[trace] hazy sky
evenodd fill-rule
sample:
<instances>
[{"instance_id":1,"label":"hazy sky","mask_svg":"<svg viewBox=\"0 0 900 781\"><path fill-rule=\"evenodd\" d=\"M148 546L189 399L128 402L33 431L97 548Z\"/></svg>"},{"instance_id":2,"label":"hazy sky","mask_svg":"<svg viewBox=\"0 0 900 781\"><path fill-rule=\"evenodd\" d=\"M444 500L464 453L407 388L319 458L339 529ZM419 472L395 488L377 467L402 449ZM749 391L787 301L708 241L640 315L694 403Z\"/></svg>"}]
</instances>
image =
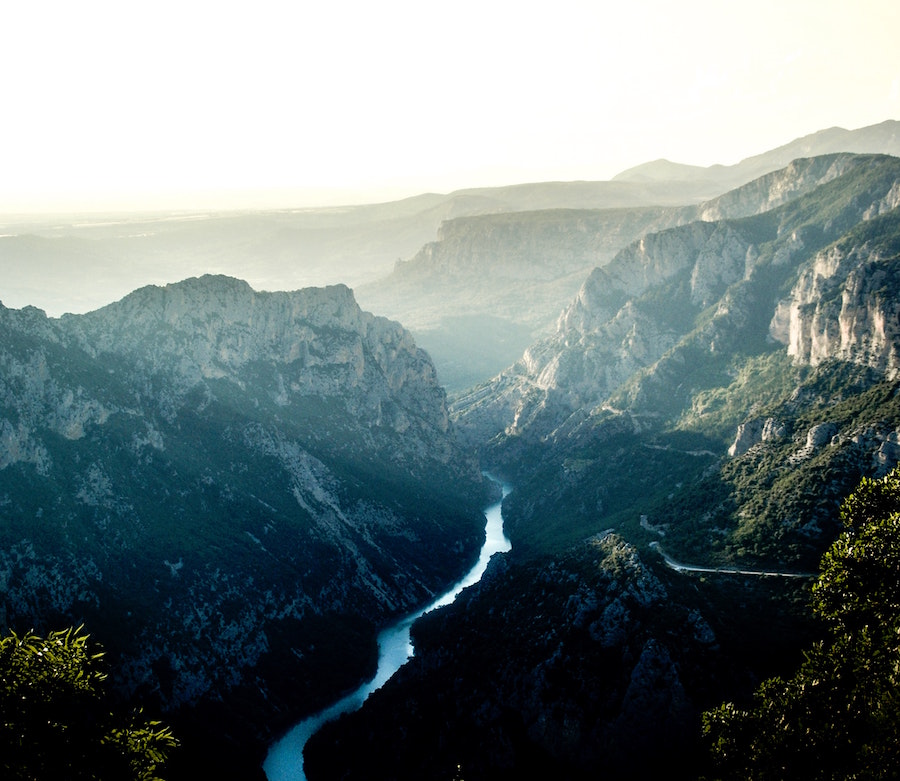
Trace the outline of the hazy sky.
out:
<instances>
[{"instance_id":1,"label":"hazy sky","mask_svg":"<svg viewBox=\"0 0 900 781\"><path fill-rule=\"evenodd\" d=\"M855 128L900 117L900 4L893 0L754 0L750 2L557 0L543 3L500 0L408 1L170 0L5 2L0 19L0 211L68 207L303 205L392 198L420 192L545 180L605 179L630 166L660 157L691 164L731 163L828 126Z\"/></svg>"}]
</instances>

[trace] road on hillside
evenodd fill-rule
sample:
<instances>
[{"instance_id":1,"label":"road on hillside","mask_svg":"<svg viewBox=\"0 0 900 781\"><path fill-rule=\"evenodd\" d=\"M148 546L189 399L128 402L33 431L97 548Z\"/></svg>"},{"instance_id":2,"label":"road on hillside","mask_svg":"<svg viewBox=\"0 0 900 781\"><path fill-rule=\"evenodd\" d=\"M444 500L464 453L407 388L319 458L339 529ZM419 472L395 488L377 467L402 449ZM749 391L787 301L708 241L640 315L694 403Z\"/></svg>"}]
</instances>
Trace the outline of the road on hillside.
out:
<instances>
[{"instance_id":1,"label":"road on hillside","mask_svg":"<svg viewBox=\"0 0 900 781\"><path fill-rule=\"evenodd\" d=\"M650 542L650 548L657 552L663 559L667 566L678 572L743 575L748 576L794 578L812 578L817 577L817 573L810 573L755 569L747 569L736 567L713 567L685 564L675 560L663 550L657 541Z\"/></svg>"}]
</instances>

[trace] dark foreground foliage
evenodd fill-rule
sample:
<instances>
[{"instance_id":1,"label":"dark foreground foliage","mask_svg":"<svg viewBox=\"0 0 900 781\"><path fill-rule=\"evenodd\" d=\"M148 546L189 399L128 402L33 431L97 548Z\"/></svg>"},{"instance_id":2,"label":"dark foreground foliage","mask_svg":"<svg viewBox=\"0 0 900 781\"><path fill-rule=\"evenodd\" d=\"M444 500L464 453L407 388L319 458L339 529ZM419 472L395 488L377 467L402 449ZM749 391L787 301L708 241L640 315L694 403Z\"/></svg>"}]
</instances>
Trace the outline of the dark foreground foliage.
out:
<instances>
[{"instance_id":1,"label":"dark foreground foliage","mask_svg":"<svg viewBox=\"0 0 900 781\"><path fill-rule=\"evenodd\" d=\"M105 686L106 675L101 666L102 653L81 628L50 632L45 638L31 632L0 637L0 760L4 779L134 779L138 781L154 781L171 751L178 743L168 727L146 718L139 709L125 714L113 711Z\"/></svg>"},{"instance_id":2,"label":"dark foreground foliage","mask_svg":"<svg viewBox=\"0 0 900 781\"><path fill-rule=\"evenodd\" d=\"M822 559L821 574L813 590L814 610L827 627L828 637L808 650L798 671L790 679L772 678L760 686L750 707L743 708L729 702L704 715L704 732L711 745L721 778L760 781L783 779L895 779L900 769L900 513L900 469L880 480L864 479L842 506L841 517L847 528Z\"/></svg>"}]
</instances>

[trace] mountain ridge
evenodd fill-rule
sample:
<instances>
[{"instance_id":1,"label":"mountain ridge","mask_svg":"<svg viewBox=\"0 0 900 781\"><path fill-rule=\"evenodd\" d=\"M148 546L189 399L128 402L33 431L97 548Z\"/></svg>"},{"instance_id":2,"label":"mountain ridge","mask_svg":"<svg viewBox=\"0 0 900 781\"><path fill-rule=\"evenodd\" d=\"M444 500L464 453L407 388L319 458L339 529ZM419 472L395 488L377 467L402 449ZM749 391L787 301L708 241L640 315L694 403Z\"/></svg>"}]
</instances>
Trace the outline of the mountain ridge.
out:
<instances>
[{"instance_id":1,"label":"mountain ridge","mask_svg":"<svg viewBox=\"0 0 900 781\"><path fill-rule=\"evenodd\" d=\"M644 182L674 180L716 182L728 185L736 185L741 180L747 181L784 166L794 159L843 152L864 154L877 153L900 155L900 121L886 120L880 123L851 130L835 127L820 130L798 138L771 150L748 157L732 165L717 164L706 167L673 162L662 158L632 167L614 176L611 181L630 182Z\"/></svg>"},{"instance_id":2,"label":"mountain ridge","mask_svg":"<svg viewBox=\"0 0 900 781\"><path fill-rule=\"evenodd\" d=\"M389 274L397 260L411 259L424 244L434 240L442 221L460 216L554 208L673 207L701 203L791 161L783 158L762 166L749 166L739 177L720 182L670 182L586 181L533 183L456 191L446 194L423 194L393 202L335 207L224 213L129 214L33 217L27 220L9 217L0 223L0 261L6 270L0 298L13 307L36 305L57 316L67 311L83 313L119 299L135 288L216 272L245 279L257 289L293 289L342 282L355 289ZM879 128L897 125L891 121L849 132L845 139L873 136L868 146L860 142L859 151L900 153L890 136L876 149ZM794 157L843 151L837 143L828 148L796 147Z\"/></svg>"},{"instance_id":3,"label":"mountain ridge","mask_svg":"<svg viewBox=\"0 0 900 781\"><path fill-rule=\"evenodd\" d=\"M803 202L815 203L819 187L771 211L764 209L759 216L693 222L646 235L619 252L607 265L594 268L569 306L559 315L555 334L530 346L519 362L493 380L486 390L477 388L454 401L454 413L465 422L481 417L486 421L503 414L512 431L523 432L537 419L545 418L550 429L540 428L542 436L580 407L599 405L632 375L656 362L684 336L683 327L693 327L692 316L714 304L730 285L740 281L769 256L760 258L760 244L776 241L772 264L778 268L803 249ZM876 213L897 200L894 179L877 180L878 194L860 208L849 207L861 220L870 208ZM848 171L864 178L872 167L890 170L898 161L890 157L849 158ZM664 284L674 285L672 300L637 303L652 287ZM841 194L841 179L828 164L820 186ZM772 223L778 208L796 222L797 229ZM485 441L501 432L494 424L466 441ZM683 308L675 313L673 301L683 301ZM778 184L771 174L761 180ZM492 410L484 400L497 399ZM759 186L753 183L744 186L755 192ZM762 200L766 207L772 200L767 196ZM840 225L832 219L832 232Z\"/></svg>"},{"instance_id":4,"label":"mountain ridge","mask_svg":"<svg viewBox=\"0 0 900 781\"><path fill-rule=\"evenodd\" d=\"M374 659L376 626L423 603L459 576L475 556L485 530L480 504L486 493L477 462L454 443L444 394L430 361L400 325L361 311L347 286L282 293L257 293L244 281L208 275L167 286L144 288L95 313L49 319L39 309L0 309L0 578L0 622L11 627L86 623L116 661L113 678L118 691L166 713L192 745L220 753L213 766L235 763L252 776L272 733L365 675Z\"/></svg>"},{"instance_id":5,"label":"mountain ridge","mask_svg":"<svg viewBox=\"0 0 900 781\"><path fill-rule=\"evenodd\" d=\"M358 288L356 293L366 307L407 323L419 342L431 352L445 385L455 394L511 364L532 341L551 332L559 313L594 267L606 265L618 251L640 236L693 221L745 216L773 208L836 176L852 163L853 155L837 154L799 160L698 205L584 210L559 209L457 218L442 223L437 240L426 244L411 260L398 262L390 276ZM480 330L479 339L469 339L468 330ZM480 320L490 312L492 323ZM517 305L527 297L529 307Z\"/></svg>"},{"instance_id":6,"label":"mountain ridge","mask_svg":"<svg viewBox=\"0 0 900 781\"><path fill-rule=\"evenodd\" d=\"M455 399L450 409L465 442L477 448L484 464L515 487L503 502L504 527L513 548L460 603L414 626L417 654L401 673L355 714L327 726L308 745L309 767L325 778L518 778L530 771L567 779L702 778L710 775L699 725L702 712L725 702L748 703L759 680L788 674L822 630L805 617L809 587L800 580L735 574L728 569L811 572L841 528L840 504L864 479L884 476L900 462L900 329L898 157L861 156L794 196L782 199L776 175L750 183L751 200L735 192L731 204L760 203L759 213L695 221L646 234L593 271L560 317L555 334L534 343L517 364ZM707 565L704 575L669 570L651 543L661 543L675 558Z\"/></svg>"}]
</instances>

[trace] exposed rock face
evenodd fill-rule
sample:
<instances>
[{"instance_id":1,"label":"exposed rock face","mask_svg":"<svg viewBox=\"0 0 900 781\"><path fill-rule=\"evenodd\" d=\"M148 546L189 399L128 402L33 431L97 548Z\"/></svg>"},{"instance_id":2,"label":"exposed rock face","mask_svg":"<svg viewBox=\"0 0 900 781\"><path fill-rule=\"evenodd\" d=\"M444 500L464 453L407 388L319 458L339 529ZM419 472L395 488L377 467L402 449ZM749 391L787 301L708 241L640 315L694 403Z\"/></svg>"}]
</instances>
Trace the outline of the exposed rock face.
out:
<instances>
[{"instance_id":1,"label":"exposed rock face","mask_svg":"<svg viewBox=\"0 0 900 781\"><path fill-rule=\"evenodd\" d=\"M609 265L593 270L572 303L559 317L556 334L530 347L517 365L491 382L492 393L482 402L477 389L455 403L464 429L476 429L473 439L485 439L484 431L500 406L507 410L506 434L522 434L527 427L533 436L545 436L576 410L600 404L638 372L651 366L678 343L692 325L692 315L722 298L728 287L749 274L757 260L756 246L740 225L726 222L699 222L649 235L619 253ZM648 292L669 284L675 291L658 301L641 301Z\"/></svg>"},{"instance_id":2,"label":"exposed rock face","mask_svg":"<svg viewBox=\"0 0 900 781\"><path fill-rule=\"evenodd\" d=\"M786 165L725 194L701 206L698 211L698 218L707 221L736 218L771 210L815 189L848 171L853 165L854 156L850 154L824 154L809 158L807 150L803 156L793 160Z\"/></svg>"},{"instance_id":3,"label":"exposed rock face","mask_svg":"<svg viewBox=\"0 0 900 781\"><path fill-rule=\"evenodd\" d=\"M148 378L160 370L174 371L183 391L206 379L228 379L241 383L241 374L254 364L277 366L270 392L271 402L285 407L292 397L342 395L351 402L351 410L370 426L387 425L399 431L416 421L426 428L448 429L444 398L428 355L417 349L410 334L397 323L361 311L348 287L311 288L293 293L255 293L244 281L223 277L206 277L160 288L150 287L133 293L115 305L80 317L65 316L61 322L72 323L89 355L118 354L133 360Z\"/></svg>"},{"instance_id":4,"label":"exposed rock face","mask_svg":"<svg viewBox=\"0 0 900 781\"><path fill-rule=\"evenodd\" d=\"M259 731L279 708L315 707L316 698L332 694L320 671L344 660L349 679L361 673L373 625L420 602L457 576L475 553L483 529L481 477L475 462L454 445L445 398L430 361L399 324L362 312L346 287L259 294L238 279L206 277L160 288L146 288L91 314L50 320L38 311L0 309L0 564L2 624L17 627L86 620L94 635L118 655L121 687L150 696L169 709L216 701L233 687L248 687L261 707ZM280 680L294 680L293 691L270 679L277 658ZM342 629L322 632L330 620Z\"/></svg>"},{"instance_id":5,"label":"exposed rock face","mask_svg":"<svg viewBox=\"0 0 900 781\"><path fill-rule=\"evenodd\" d=\"M486 385L459 399L453 406L468 442L486 442L496 435L546 437L572 414L604 404L652 407L691 372L696 353L726 356L748 340L787 339L792 355L809 364L833 357L859 362L890 373L897 371L898 320L895 251L882 242L875 253L855 231L857 225L870 224L874 235L893 231L894 211L871 219L894 200L899 174L895 158L836 158L803 165L766 178L774 193L767 199L761 182L752 184L756 202L777 202L795 189L806 193L771 212L750 219L698 222L648 235L621 251L608 265L594 270L558 321L556 334L529 347L520 361ZM774 279L797 280L789 304L772 300L771 287ZM807 192L804 178L814 167L825 184ZM820 209L821 223L809 214ZM786 184L799 177L795 188ZM631 384L624 396L614 397Z\"/></svg>"},{"instance_id":6,"label":"exposed rock face","mask_svg":"<svg viewBox=\"0 0 900 781\"><path fill-rule=\"evenodd\" d=\"M815 365L831 358L867 365L895 377L900 371L900 303L896 295L900 281L900 261L895 250L872 247L868 244L856 245L843 242L818 254L801 274L782 310L787 312L787 323L773 322L771 333L787 344L789 353L799 361ZM886 221L895 222L894 216L887 216Z\"/></svg>"},{"instance_id":7,"label":"exposed rock face","mask_svg":"<svg viewBox=\"0 0 900 781\"><path fill-rule=\"evenodd\" d=\"M756 418L739 425L735 440L728 450L728 455L732 457L741 455L749 451L751 447L760 443L779 439L787 435L785 424L773 418Z\"/></svg>"},{"instance_id":8,"label":"exposed rock face","mask_svg":"<svg viewBox=\"0 0 900 781\"><path fill-rule=\"evenodd\" d=\"M570 301L593 268L605 266L618 253L642 237L651 245L659 232L690 223L735 219L760 213L800 197L858 164L853 155L832 155L827 157L795 160L790 166L698 205L587 210L557 209L547 211L492 214L448 220L441 225L437 241L425 245L411 260L399 262L388 278L359 288L357 294L366 307L404 322L427 344L441 370L442 378L458 391L475 383L459 384L461 377L481 382L487 375L468 375L462 367L475 363L486 342L504 346L509 337L506 328L482 327L476 340L460 334L462 321L488 313L502 323L520 326L519 346L492 374L519 356L529 343L550 333L561 309ZM712 237L697 265L693 294L698 304L716 295L716 285L730 275L732 264L743 270L744 255L723 257L727 235ZM629 267L619 260L625 285L621 292L631 294L631 285L652 278L653 265L647 267L643 278L639 258ZM662 246L650 246L641 251L657 257L666 252ZM497 359L508 353L501 349Z\"/></svg>"},{"instance_id":9,"label":"exposed rock face","mask_svg":"<svg viewBox=\"0 0 900 781\"><path fill-rule=\"evenodd\" d=\"M677 210L658 208L596 210L558 210L458 218L442 224L437 241L427 244L411 260L398 263L393 273L384 280L360 288L356 293L367 308L399 320L412 329L436 360L442 380L457 390L483 380L514 360L528 344L551 329L562 305L573 296L592 267L606 264L617 250Z\"/></svg>"},{"instance_id":10,"label":"exposed rock face","mask_svg":"<svg viewBox=\"0 0 900 781\"><path fill-rule=\"evenodd\" d=\"M640 368L648 365L676 343L679 334L633 302L653 278L668 279L687 270L695 255L693 242L702 242L716 231L713 224L698 223L687 229L675 229L651 236L622 251L608 267L594 269L568 308L559 317L556 334L529 347L516 365L493 380L488 395L476 389L456 402L466 429L476 429L475 439L490 439L483 434L492 421L501 421L506 433L514 436L527 431L541 437L557 426L576 409L598 403Z\"/></svg>"}]
</instances>

